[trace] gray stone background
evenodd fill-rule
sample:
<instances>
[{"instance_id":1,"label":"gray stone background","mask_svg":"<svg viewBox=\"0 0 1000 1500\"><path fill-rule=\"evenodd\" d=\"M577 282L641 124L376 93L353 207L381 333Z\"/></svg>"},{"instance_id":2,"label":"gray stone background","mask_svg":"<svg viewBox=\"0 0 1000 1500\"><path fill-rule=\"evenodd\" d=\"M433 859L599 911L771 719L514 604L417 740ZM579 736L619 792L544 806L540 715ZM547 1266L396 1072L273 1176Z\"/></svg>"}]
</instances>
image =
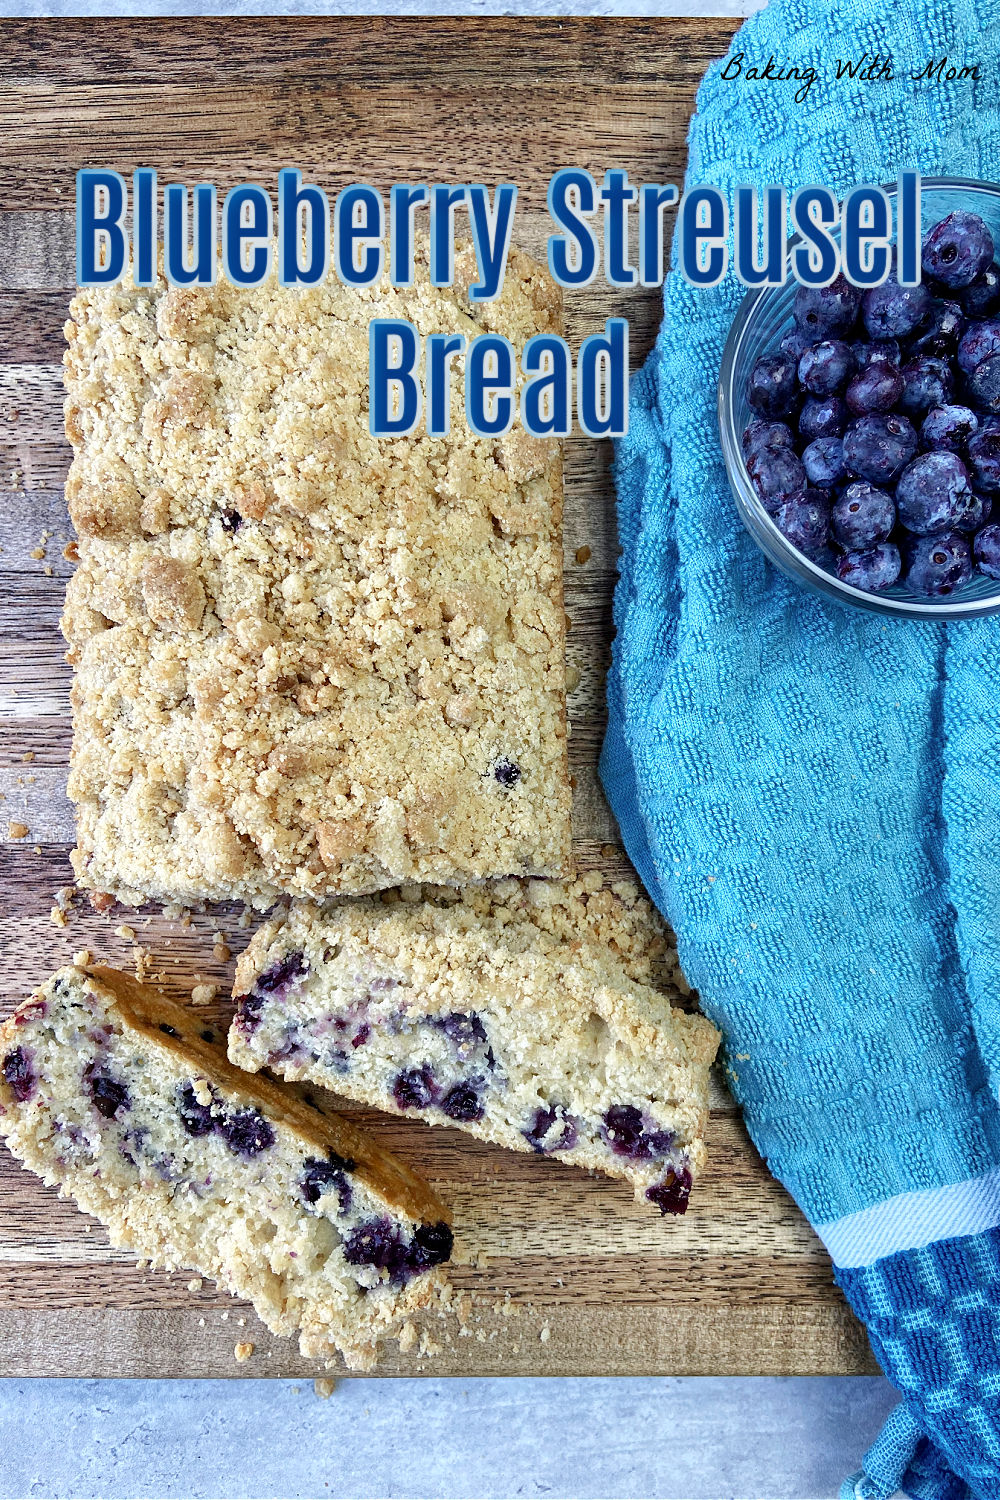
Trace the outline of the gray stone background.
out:
<instances>
[{"instance_id":1,"label":"gray stone background","mask_svg":"<svg viewBox=\"0 0 1000 1500\"><path fill-rule=\"evenodd\" d=\"M896 1400L887 1382L871 1378L758 1379L720 1378L344 1380L324 1402L308 1382L0 1380L0 1500L139 1500L369 1500L369 1496L410 1500L505 1500L518 1496L568 1500L833 1500L843 1477L855 1467ZM116 15L531 14L743 16L760 7L752 0L402 0L137 0L64 0L64 4L0 1L0 17Z\"/></svg>"}]
</instances>

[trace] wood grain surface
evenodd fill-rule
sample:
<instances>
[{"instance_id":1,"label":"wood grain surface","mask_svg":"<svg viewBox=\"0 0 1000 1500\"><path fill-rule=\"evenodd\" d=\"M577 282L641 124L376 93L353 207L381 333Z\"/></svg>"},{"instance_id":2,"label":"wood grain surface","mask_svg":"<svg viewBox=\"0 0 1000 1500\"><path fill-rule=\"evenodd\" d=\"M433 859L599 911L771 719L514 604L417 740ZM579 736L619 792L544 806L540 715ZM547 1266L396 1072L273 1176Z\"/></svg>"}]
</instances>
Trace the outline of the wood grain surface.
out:
<instances>
[{"instance_id":1,"label":"wood grain surface","mask_svg":"<svg viewBox=\"0 0 1000 1500\"><path fill-rule=\"evenodd\" d=\"M223 1019L233 965L212 955L220 931L235 956L249 935L241 908L217 908L172 921L156 909L98 915L78 902L63 928L50 919L54 893L71 882L72 813L64 790L70 742L67 670L58 625L71 533L61 491L69 456L61 429L61 329L73 280L73 179L78 166L157 167L161 180L275 183L279 167L294 164L332 193L357 178L387 189L394 180L516 181L522 189L514 238L530 252L545 249L544 187L558 166L626 167L634 180L682 181L686 130L699 75L727 48L735 23L722 20L225 20L1 22L0 309L0 895L6 1010L81 948L128 968L140 942L172 994L185 999L197 982L217 983L221 999L205 1013ZM453 1204L462 1256L453 1280L472 1300L467 1328L450 1319L434 1326L435 1358L390 1353L384 1374L819 1374L875 1371L865 1336L834 1287L828 1259L804 1220L752 1151L730 1097L717 1085L710 1135L711 1164L684 1218L658 1220L633 1203L628 1187L490 1148L459 1134L350 1109L386 1143L414 1162ZM187 1276L140 1271L102 1232L1 1153L0 1160L0 1373L11 1375L298 1375L321 1373L288 1342L271 1338L249 1310L210 1287L189 1291ZM580 675L571 697L575 845L580 866L622 873L629 868L596 779L617 545L606 448L572 439L567 446L566 590L570 663ZM658 292L619 293L599 284L566 300L571 344L617 313L630 318L633 362L639 363L656 332ZM255 1343L249 1362L234 1363L235 1343Z\"/></svg>"}]
</instances>

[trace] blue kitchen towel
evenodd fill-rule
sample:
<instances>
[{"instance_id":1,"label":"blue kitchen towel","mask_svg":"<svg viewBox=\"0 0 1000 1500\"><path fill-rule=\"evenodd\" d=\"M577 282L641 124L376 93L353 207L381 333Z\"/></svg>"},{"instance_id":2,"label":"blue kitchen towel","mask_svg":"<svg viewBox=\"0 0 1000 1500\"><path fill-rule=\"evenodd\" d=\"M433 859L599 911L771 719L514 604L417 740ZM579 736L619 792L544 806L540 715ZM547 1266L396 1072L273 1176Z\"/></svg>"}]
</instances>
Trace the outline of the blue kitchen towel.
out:
<instances>
[{"instance_id":1,"label":"blue kitchen towel","mask_svg":"<svg viewBox=\"0 0 1000 1500\"><path fill-rule=\"evenodd\" d=\"M653 354L633 382L629 433L615 455L622 556L602 779L636 868L677 934L683 967L724 1036L724 1063L757 1147L826 1241L840 1282L904 1402L845 1493L884 1497L900 1486L916 1497L1000 1496L1000 618L946 626L884 619L825 601L776 573L741 526L722 463L714 404L722 349L743 290L732 275L707 292L669 276L663 324ZM987 179L1000 176L1000 0L776 0L739 31L728 56L743 52L742 76L723 81L721 62L707 72L691 127L688 183L716 183L730 200L737 182L850 185L894 180L901 169ZM852 59L891 52L894 77L868 83L835 78L836 59ZM931 57L979 67L979 80L913 79ZM772 57L774 70L815 68L815 83L747 80Z\"/></svg>"}]
</instances>

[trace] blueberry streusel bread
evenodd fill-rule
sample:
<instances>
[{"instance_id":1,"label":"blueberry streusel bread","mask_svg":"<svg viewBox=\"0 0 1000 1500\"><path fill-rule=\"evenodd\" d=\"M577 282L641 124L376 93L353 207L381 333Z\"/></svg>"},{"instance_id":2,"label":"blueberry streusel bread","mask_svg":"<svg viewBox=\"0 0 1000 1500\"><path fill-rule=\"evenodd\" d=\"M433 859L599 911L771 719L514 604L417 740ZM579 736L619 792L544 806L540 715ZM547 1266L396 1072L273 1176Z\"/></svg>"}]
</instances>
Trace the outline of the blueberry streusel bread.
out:
<instances>
[{"instance_id":1,"label":"blueberry streusel bread","mask_svg":"<svg viewBox=\"0 0 1000 1500\"><path fill-rule=\"evenodd\" d=\"M229 1055L244 1069L268 1068L290 1080L310 1080L365 1103L461 1128L505 1147L536 1152L631 1181L636 1194L667 1212L684 1212L694 1176L703 1164L709 1069L718 1048L718 1032L705 1018L672 1007L666 995L629 975L648 977L664 935L650 907L625 885L621 894L577 884L510 880L462 894L439 889L390 904L379 898L319 907L301 902L259 930L237 967L237 1009L230 1032Z\"/></svg>"},{"instance_id":2,"label":"blueberry streusel bread","mask_svg":"<svg viewBox=\"0 0 1000 1500\"><path fill-rule=\"evenodd\" d=\"M63 968L0 1029L0 1134L19 1160L108 1226L112 1241L165 1268L192 1268L249 1300L274 1333L299 1331L302 1353L330 1361L339 1350L350 1367L369 1368L379 1339L397 1330L404 1316L433 1299L453 1244L448 1211L424 1182L351 1125L299 1090L248 1076L232 1067L200 1019L115 970Z\"/></svg>"},{"instance_id":3,"label":"blueberry streusel bread","mask_svg":"<svg viewBox=\"0 0 1000 1500\"><path fill-rule=\"evenodd\" d=\"M368 431L368 322L375 316L408 318L421 332L502 333L520 348L531 335L560 329L560 293L543 268L514 250L499 299L473 307L464 293L474 261L462 250L453 288L433 288L424 258L411 289L349 290L332 277L316 289L238 288L222 279L212 288L137 288L129 281L77 294L66 329L66 432L76 451L65 492L78 537L79 565L68 587L63 623L75 672L71 796L78 806L77 882L128 903L241 899L263 909L284 892L312 897L371 891L418 879L455 884L505 874L566 875L570 862L561 539L562 483L559 444L524 435L478 438L466 426L462 369L453 371L451 435L377 440Z\"/></svg>"}]
</instances>

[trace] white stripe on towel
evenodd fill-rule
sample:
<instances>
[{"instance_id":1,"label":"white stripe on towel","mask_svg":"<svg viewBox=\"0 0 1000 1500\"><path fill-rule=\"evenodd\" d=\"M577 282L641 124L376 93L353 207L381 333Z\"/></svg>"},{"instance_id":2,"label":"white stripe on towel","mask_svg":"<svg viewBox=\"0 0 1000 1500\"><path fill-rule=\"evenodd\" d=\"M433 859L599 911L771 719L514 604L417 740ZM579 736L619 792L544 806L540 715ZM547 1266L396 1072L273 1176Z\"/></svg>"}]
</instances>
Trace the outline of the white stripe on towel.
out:
<instances>
[{"instance_id":1,"label":"white stripe on towel","mask_svg":"<svg viewBox=\"0 0 1000 1500\"><path fill-rule=\"evenodd\" d=\"M952 1238L976 1234L1000 1226L1000 1167L980 1177L936 1188L898 1195L881 1203L815 1227L836 1265L846 1269L868 1266L882 1258Z\"/></svg>"}]
</instances>

